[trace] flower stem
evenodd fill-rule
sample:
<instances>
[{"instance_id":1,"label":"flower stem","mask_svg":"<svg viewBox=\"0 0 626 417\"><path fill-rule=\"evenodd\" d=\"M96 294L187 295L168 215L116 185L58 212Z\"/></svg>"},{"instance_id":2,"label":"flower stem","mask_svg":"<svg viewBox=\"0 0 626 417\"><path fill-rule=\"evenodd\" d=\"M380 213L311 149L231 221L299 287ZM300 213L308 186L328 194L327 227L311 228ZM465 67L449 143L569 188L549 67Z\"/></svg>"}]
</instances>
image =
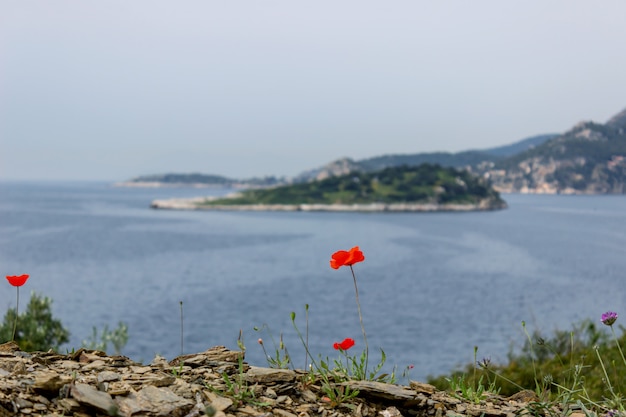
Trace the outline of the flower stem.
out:
<instances>
[{"instance_id":1,"label":"flower stem","mask_svg":"<svg viewBox=\"0 0 626 417\"><path fill-rule=\"evenodd\" d=\"M523 330L528 339L533 369L535 385L536 392L539 396L541 393L541 389L538 381L537 372L535 361L535 356L533 346L534 344L532 339L526 328L526 324L523 320L522 323Z\"/></svg>"},{"instance_id":2,"label":"flower stem","mask_svg":"<svg viewBox=\"0 0 626 417\"><path fill-rule=\"evenodd\" d=\"M593 347L595 351L602 368L605 379L605 381L609 390L613 397L614 399L615 397L615 393L613 389L612 385L609 379L605 366L601 357L599 353L599 348L597 345Z\"/></svg>"},{"instance_id":3,"label":"flower stem","mask_svg":"<svg viewBox=\"0 0 626 417\"><path fill-rule=\"evenodd\" d=\"M17 293L16 312L14 324L13 334L12 337L12 341L15 341L15 337L17 325L18 318L19 312L19 286L16 287Z\"/></svg>"},{"instance_id":4,"label":"flower stem","mask_svg":"<svg viewBox=\"0 0 626 417\"><path fill-rule=\"evenodd\" d=\"M296 316L295 312L291 312L291 318L292 324L298 336L302 343L307 354L311 361L311 363L315 368L316 369L323 374L321 371L321 369L317 364L314 358L311 354L309 350L308 345L301 333L295 322L295 318Z\"/></svg>"},{"instance_id":5,"label":"flower stem","mask_svg":"<svg viewBox=\"0 0 626 417\"><path fill-rule=\"evenodd\" d=\"M352 265L350 265L350 268L353 278L355 290L357 306L359 317L361 327L364 339L365 349L365 361L364 376L367 380L367 374L369 351L367 338L363 322L360 304L357 283L355 274Z\"/></svg>"},{"instance_id":6,"label":"flower stem","mask_svg":"<svg viewBox=\"0 0 626 417\"><path fill-rule=\"evenodd\" d=\"M309 317L308 319L309 305L305 303L305 313L306 333L306 337L305 344L308 348L309 342ZM303 369L305 370L307 369L308 361L308 352L304 352L306 353L305 358L305 365Z\"/></svg>"},{"instance_id":7,"label":"flower stem","mask_svg":"<svg viewBox=\"0 0 626 417\"><path fill-rule=\"evenodd\" d=\"M180 329L181 333L180 338L180 347L181 355L182 357L184 351L183 346L184 337L184 333L183 306L183 302L182 300L178 303L180 303L180 324L181 322Z\"/></svg>"},{"instance_id":8,"label":"flower stem","mask_svg":"<svg viewBox=\"0 0 626 417\"><path fill-rule=\"evenodd\" d=\"M626 359L620 345L619 340L616 335L612 324L611 326L611 330L613 334L615 341L619 351L624 364L626 365Z\"/></svg>"}]
</instances>

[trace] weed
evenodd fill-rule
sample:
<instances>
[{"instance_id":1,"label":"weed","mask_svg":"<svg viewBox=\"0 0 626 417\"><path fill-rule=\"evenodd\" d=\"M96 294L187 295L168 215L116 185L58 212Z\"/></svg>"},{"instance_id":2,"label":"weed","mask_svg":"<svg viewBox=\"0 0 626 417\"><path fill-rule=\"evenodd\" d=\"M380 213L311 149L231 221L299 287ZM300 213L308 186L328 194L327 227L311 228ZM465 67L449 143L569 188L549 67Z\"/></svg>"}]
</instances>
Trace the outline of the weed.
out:
<instances>
[{"instance_id":1,"label":"weed","mask_svg":"<svg viewBox=\"0 0 626 417\"><path fill-rule=\"evenodd\" d=\"M180 361L180 364L171 368L172 375L176 378L180 378L181 377L184 365L184 361Z\"/></svg>"},{"instance_id":2,"label":"weed","mask_svg":"<svg viewBox=\"0 0 626 417\"><path fill-rule=\"evenodd\" d=\"M243 339L243 332L240 330L237 344L240 349L240 355L238 355L238 368L237 372L233 377L229 376L227 372L223 372L221 376L226 388L226 389L223 393L211 386L205 385L212 391L228 397L233 400L235 406L239 407L245 404L251 404L260 407L268 406L269 404L257 401L254 388L249 387L248 383L245 377L244 360L245 352L246 348Z\"/></svg>"},{"instance_id":3,"label":"weed","mask_svg":"<svg viewBox=\"0 0 626 417\"><path fill-rule=\"evenodd\" d=\"M108 345L110 342L112 344L116 355L120 354L122 349L126 344L128 340L128 325L125 323L120 321L117 328L113 330L109 330L108 325L104 326L99 335L96 327L92 327L92 334L88 339L81 341L84 348L99 350L105 352L107 351Z\"/></svg>"},{"instance_id":4,"label":"weed","mask_svg":"<svg viewBox=\"0 0 626 417\"><path fill-rule=\"evenodd\" d=\"M254 330L258 332L266 331L273 345L274 351L273 356L269 355L266 349L263 338L258 338L258 343L262 348L267 362L270 368L285 369L294 368L289 354L283 340L283 333L280 334L278 344L276 341L268 325L264 324L261 328L254 326Z\"/></svg>"},{"instance_id":5,"label":"weed","mask_svg":"<svg viewBox=\"0 0 626 417\"><path fill-rule=\"evenodd\" d=\"M526 341L519 354L509 353L508 365L493 365L490 359L484 359L477 364L484 371L480 377L474 364L467 366L464 371L456 371L449 377L429 377L428 381L442 390L449 386L462 396L476 399L476 393L481 391L481 377L486 376L488 388L493 385L505 395L509 395L529 387L534 387L538 400L528 404L528 412L537 415L555 415L559 413L566 415L574 411L583 410L587 416L626 417L626 400L623 388L624 383L623 376L626 369L626 363L621 345L626 342L626 335L621 325L622 335L618 336L613 327L618 315L612 312L603 313L601 323L612 328L610 334L600 331L594 322L587 320L575 325L572 331L555 331L554 335L548 338L543 337L536 331L529 333L522 322Z\"/></svg>"},{"instance_id":6,"label":"weed","mask_svg":"<svg viewBox=\"0 0 626 417\"><path fill-rule=\"evenodd\" d=\"M499 390L493 382L486 387L483 383L483 376L481 375L478 381L469 382L465 380L465 375L458 375L449 379L448 380L452 393L458 398L467 400L477 404L487 397L487 394L498 394Z\"/></svg>"}]
</instances>

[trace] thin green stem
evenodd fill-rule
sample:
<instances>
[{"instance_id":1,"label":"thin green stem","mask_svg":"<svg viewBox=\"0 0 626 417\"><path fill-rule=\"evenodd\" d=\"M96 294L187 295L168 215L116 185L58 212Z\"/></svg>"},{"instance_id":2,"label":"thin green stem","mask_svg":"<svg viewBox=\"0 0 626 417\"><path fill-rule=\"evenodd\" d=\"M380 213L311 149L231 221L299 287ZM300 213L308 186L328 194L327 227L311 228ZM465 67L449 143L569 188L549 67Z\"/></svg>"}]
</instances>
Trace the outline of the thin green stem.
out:
<instances>
[{"instance_id":1,"label":"thin green stem","mask_svg":"<svg viewBox=\"0 0 626 417\"><path fill-rule=\"evenodd\" d=\"M473 371L473 384L475 389L477 389L477 381L476 377L477 367L477 358L478 346L474 346L474 352Z\"/></svg>"},{"instance_id":2,"label":"thin green stem","mask_svg":"<svg viewBox=\"0 0 626 417\"><path fill-rule=\"evenodd\" d=\"M308 316L309 308L309 304L305 304L305 321L306 327L305 332L306 342L306 346L308 346L309 342L309 321ZM305 365L304 370L306 370L308 361L307 358L307 354L305 354Z\"/></svg>"},{"instance_id":3,"label":"thin green stem","mask_svg":"<svg viewBox=\"0 0 626 417\"><path fill-rule=\"evenodd\" d=\"M14 324L12 339L12 341L15 341L15 336L16 332L17 324L19 313L19 286L16 287L17 293L16 312Z\"/></svg>"},{"instance_id":4,"label":"thin green stem","mask_svg":"<svg viewBox=\"0 0 626 417\"><path fill-rule=\"evenodd\" d=\"M598 346L594 346L594 351L595 349L600 364L602 368L606 383L610 391L614 398L615 398L615 393L609 378L604 364L600 354L599 353L599 348Z\"/></svg>"},{"instance_id":5,"label":"thin green stem","mask_svg":"<svg viewBox=\"0 0 626 417\"><path fill-rule=\"evenodd\" d=\"M613 325L610 326L610 327L614 337L616 345L617 345L619 351L624 364L625 366L626 364L626 359L619 343L619 339L618 339L614 330Z\"/></svg>"},{"instance_id":6,"label":"thin green stem","mask_svg":"<svg viewBox=\"0 0 626 417\"><path fill-rule=\"evenodd\" d=\"M494 375L494 385L498 377L499 377L519 389L520 391L526 389L508 378L504 376L489 368L486 368L487 371L493 373Z\"/></svg>"},{"instance_id":7,"label":"thin green stem","mask_svg":"<svg viewBox=\"0 0 626 417\"><path fill-rule=\"evenodd\" d=\"M313 366L319 371L321 371L314 358L311 354L309 350L307 342L306 342L301 333L295 322L295 318L296 316L295 312L291 312L291 318L292 324L295 330L305 349L306 353L310 359Z\"/></svg>"},{"instance_id":8,"label":"thin green stem","mask_svg":"<svg viewBox=\"0 0 626 417\"><path fill-rule=\"evenodd\" d=\"M184 329L183 324L184 326L183 313L183 302L182 300L178 303L180 303L180 323L181 321L180 329L181 333L180 338L180 346L181 356L183 355L184 351L183 347L184 333Z\"/></svg>"},{"instance_id":9,"label":"thin green stem","mask_svg":"<svg viewBox=\"0 0 626 417\"><path fill-rule=\"evenodd\" d=\"M360 303L358 290L356 278L352 265L350 265L350 268L352 275L354 283L356 298L357 306L359 317L361 327L364 339L365 349L365 362L364 375L366 379L367 377L368 362L369 354L368 343L362 317Z\"/></svg>"},{"instance_id":10,"label":"thin green stem","mask_svg":"<svg viewBox=\"0 0 626 417\"><path fill-rule=\"evenodd\" d=\"M529 342L530 353L533 369L535 385L538 396L541 392L540 391L540 386L538 380L536 367L535 360L535 356L533 346L533 341L531 337L526 328L526 324L525 321L522 321L522 325L525 335L526 335Z\"/></svg>"}]
</instances>

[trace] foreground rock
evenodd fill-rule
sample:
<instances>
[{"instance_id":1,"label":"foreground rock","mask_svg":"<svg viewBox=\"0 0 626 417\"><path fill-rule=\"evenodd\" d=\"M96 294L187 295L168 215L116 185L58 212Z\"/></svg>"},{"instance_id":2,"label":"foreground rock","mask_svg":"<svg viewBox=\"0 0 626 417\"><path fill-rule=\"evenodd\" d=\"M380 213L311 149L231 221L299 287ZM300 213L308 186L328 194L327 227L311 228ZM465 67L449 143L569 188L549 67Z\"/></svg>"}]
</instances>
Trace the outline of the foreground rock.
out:
<instances>
[{"instance_id":1,"label":"foreground rock","mask_svg":"<svg viewBox=\"0 0 626 417\"><path fill-rule=\"evenodd\" d=\"M352 381L345 384L352 390L358 390L358 396L344 402L332 402L326 395L318 382L309 382L304 372L253 367L244 363L241 353L218 346L201 353L181 356L169 362L158 356L150 365L142 365L122 356L108 356L102 352L81 349L68 355L46 352L25 353L18 350L14 344L0 345L0 417L17 415L32 416L167 416L193 417L204 415L245 417L258 416L306 417L311 416L334 417L413 416L454 417L458 416L513 417L526 412L528 396L519 396L520 400L491 396L476 404L457 399L426 384L411 382L410 387L366 381Z\"/></svg>"}]
</instances>

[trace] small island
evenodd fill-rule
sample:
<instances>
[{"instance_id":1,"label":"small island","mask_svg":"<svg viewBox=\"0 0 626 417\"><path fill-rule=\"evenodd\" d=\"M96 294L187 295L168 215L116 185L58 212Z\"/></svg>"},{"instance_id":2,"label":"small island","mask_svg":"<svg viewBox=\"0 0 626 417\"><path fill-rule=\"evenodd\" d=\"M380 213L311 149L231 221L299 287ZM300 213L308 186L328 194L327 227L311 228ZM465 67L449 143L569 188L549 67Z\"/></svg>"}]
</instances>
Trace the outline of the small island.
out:
<instances>
[{"instance_id":1,"label":"small island","mask_svg":"<svg viewBox=\"0 0 626 417\"><path fill-rule=\"evenodd\" d=\"M418 166L400 166L390 167L374 172L353 172L348 174L310 182L260 189L250 189L224 197L200 197L188 199L154 200L150 207L158 209L213 210L246 211L304 211L417 212L493 210L506 208L506 203L487 181L466 171L429 164L422 164Z\"/></svg>"}]
</instances>

